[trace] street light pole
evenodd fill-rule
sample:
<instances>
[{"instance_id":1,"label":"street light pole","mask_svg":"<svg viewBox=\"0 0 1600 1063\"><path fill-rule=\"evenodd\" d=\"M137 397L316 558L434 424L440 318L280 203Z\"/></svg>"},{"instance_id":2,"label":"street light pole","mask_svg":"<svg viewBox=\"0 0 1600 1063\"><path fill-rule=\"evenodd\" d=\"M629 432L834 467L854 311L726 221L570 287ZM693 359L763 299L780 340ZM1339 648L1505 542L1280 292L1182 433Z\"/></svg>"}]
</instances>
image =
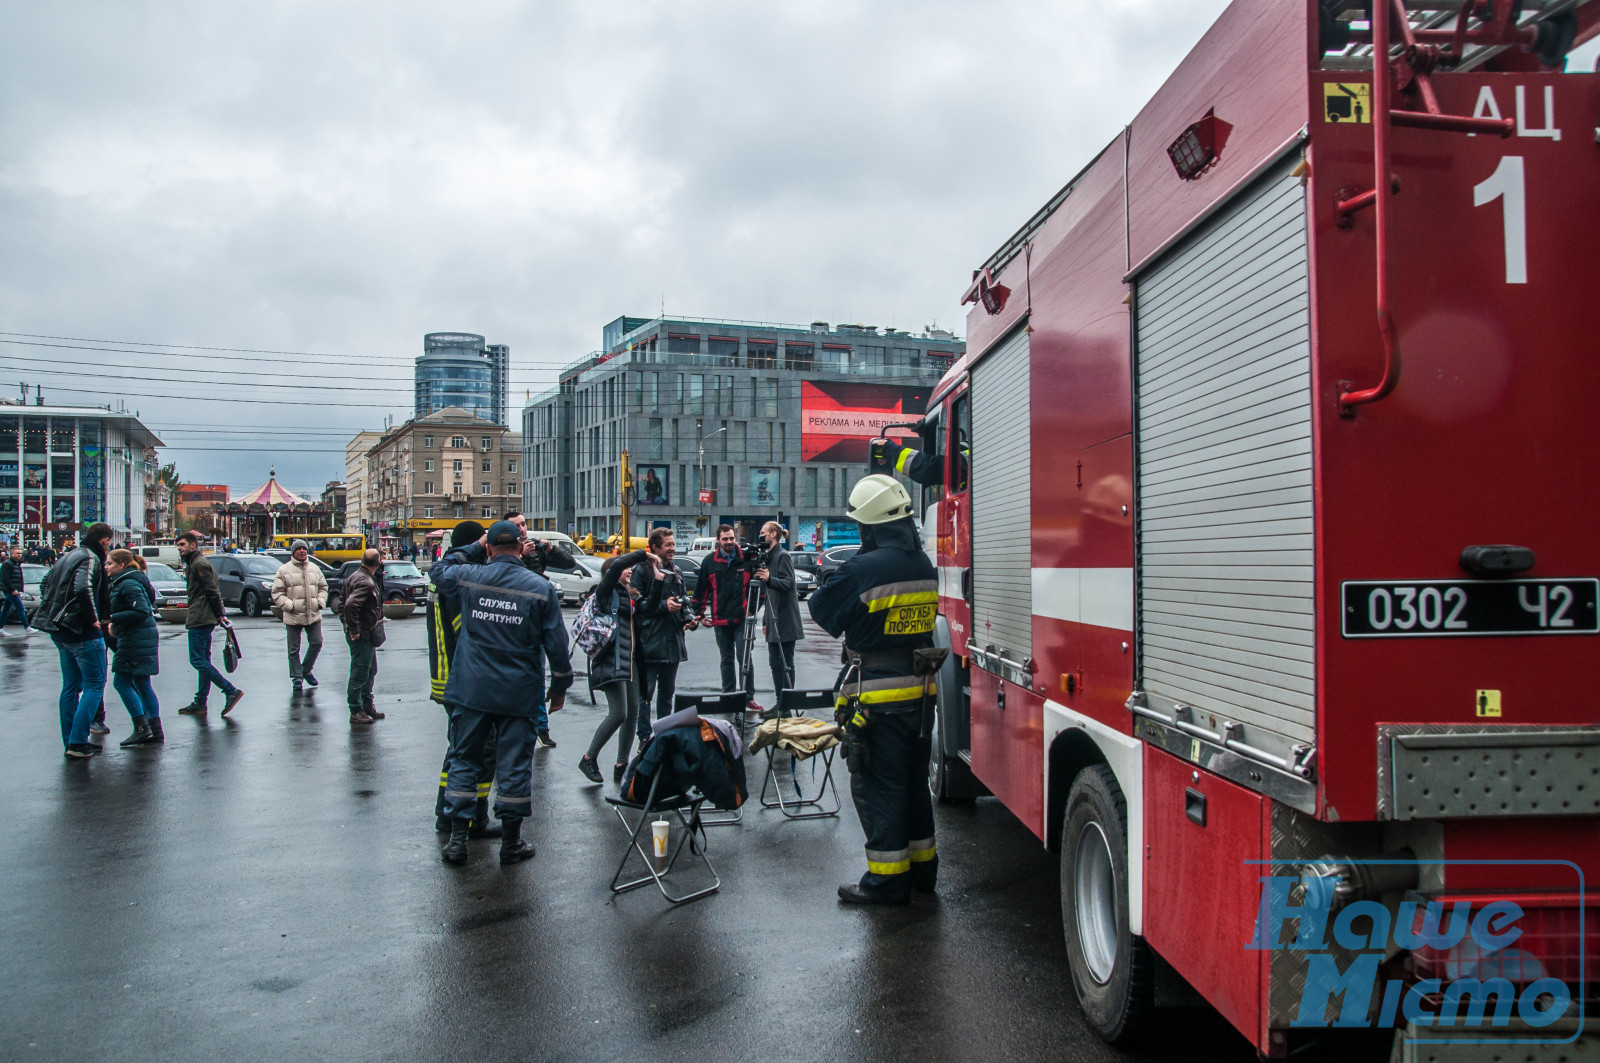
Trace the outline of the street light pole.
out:
<instances>
[{"instance_id":1,"label":"street light pole","mask_svg":"<svg viewBox=\"0 0 1600 1063\"><path fill-rule=\"evenodd\" d=\"M703 526L706 522L704 518L704 503L699 501L699 491L704 490L705 479L704 472L704 441L712 436L726 431L726 426L713 432L702 434L697 442L698 462L699 473L697 487L697 503L700 509L702 518L700 522Z\"/></svg>"}]
</instances>

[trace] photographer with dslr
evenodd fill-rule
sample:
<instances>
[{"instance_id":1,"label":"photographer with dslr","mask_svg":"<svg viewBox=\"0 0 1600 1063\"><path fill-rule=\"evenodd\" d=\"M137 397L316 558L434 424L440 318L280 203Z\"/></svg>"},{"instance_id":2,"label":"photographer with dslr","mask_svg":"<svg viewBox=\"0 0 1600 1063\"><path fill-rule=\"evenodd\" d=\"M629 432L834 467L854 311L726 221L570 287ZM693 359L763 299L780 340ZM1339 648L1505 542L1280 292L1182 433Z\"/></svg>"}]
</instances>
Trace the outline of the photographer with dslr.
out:
<instances>
[{"instance_id":1,"label":"photographer with dslr","mask_svg":"<svg viewBox=\"0 0 1600 1063\"><path fill-rule=\"evenodd\" d=\"M769 521L762 526L761 535L766 544L765 555L759 559L760 565L753 574L756 581L766 587L762 625L768 647L769 659L776 702L784 691L794 686L794 643L804 637L792 559L783 547L784 530L777 522Z\"/></svg>"},{"instance_id":2,"label":"photographer with dslr","mask_svg":"<svg viewBox=\"0 0 1600 1063\"><path fill-rule=\"evenodd\" d=\"M738 543L736 534L731 525L723 524L717 528L717 549L703 560L692 604L693 611L701 623L714 629L721 660L722 692L729 693L738 690L738 673L743 672L748 711L760 712L763 708L753 700L754 676L740 652L752 566Z\"/></svg>"},{"instance_id":3,"label":"photographer with dslr","mask_svg":"<svg viewBox=\"0 0 1600 1063\"><path fill-rule=\"evenodd\" d=\"M638 618L639 644L638 650L641 704L636 728L641 739L649 735L651 730L650 703L656 701L656 719L673 713L676 676L680 663L687 659L685 632L697 626L681 573L674 563L676 538L670 528L655 528L649 534L649 564L637 565L633 571L632 588L636 596L635 614Z\"/></svg>"}]
</instances>

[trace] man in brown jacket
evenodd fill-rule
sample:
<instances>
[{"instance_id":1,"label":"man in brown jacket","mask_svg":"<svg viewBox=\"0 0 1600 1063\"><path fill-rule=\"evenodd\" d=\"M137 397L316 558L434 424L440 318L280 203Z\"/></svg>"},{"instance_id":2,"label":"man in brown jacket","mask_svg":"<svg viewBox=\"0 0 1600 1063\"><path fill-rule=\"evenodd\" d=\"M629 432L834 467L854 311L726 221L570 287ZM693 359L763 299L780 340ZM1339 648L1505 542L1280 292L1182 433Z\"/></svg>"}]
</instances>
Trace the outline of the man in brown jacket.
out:
<instances>
[{"instance_id":1,"label":"man in brown jacket","mask_svg":"<svg viewBox=\"0 0 1600 1063\"><path fill-rule=\"evenodd\" d=\"M343 581L340 609L350 655L350 668L347 689L347 699L352 725L368 725L386 716L375 709L373 686L377 668L374 635L382 618L382 602L375 575L382 561L379 551L369 548L364 552L361 565Z\"/></svg>"},{"instance_id":2,"label":"man in brown jacket","mask_svg":"<svg viewBox=\"0 0 1600 1063\"><path fill-rule=\"evenodd\" d=\"M232 684L211 661L212 632L217 625L229 627L215 572L203 554L198 533L186 530L177 537L177 547L184 561L188 605L185 624L187 631L190 663L198 675L198 690L191 704L179 710L180 714L205 715L208 711L207 701L210 687L214 684L223 691L226 700L221 714L226 716L243 696L243 691Z\"/></svg>"},{"instance_id":3,"label":"man in brown jacket","mask_svg":"<svg viewBox=\"0 0 1600 1063\"><path fill-rule=\"evenodd\" d=\"M281 566L275 575L272 590L272 604L280 611L285 628L290 672L294 693L299 695L307 684L313 688L319 685L311 671L323 645L321 612L327 601L328 589L326 580L318 566L309 559L309 548L306 541L297 539L291 544L292 559ZM309 643L303 661L300 654L302 631Z\"/></svg>"}]
</instances>

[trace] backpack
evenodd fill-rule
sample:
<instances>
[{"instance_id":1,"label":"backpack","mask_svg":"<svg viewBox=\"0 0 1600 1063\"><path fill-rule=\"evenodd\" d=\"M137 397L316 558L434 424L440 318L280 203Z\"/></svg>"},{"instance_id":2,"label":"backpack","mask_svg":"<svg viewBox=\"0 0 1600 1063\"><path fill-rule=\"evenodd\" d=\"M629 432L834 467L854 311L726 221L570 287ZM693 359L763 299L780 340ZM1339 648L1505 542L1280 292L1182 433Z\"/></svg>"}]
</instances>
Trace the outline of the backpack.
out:
<instances>
[{"instance_id":1,"label":"backpack","mask_svg":"<svg viewBox=\"0 0 1600 1063\"><path fill-rule=\"evenodd\" d=\"M615 615L602 612L597 607L597 595L590 595L581 606L573 626L573 643L591 658L611 642L614 636L617 621Z\"/></svg>"}]
</instances>

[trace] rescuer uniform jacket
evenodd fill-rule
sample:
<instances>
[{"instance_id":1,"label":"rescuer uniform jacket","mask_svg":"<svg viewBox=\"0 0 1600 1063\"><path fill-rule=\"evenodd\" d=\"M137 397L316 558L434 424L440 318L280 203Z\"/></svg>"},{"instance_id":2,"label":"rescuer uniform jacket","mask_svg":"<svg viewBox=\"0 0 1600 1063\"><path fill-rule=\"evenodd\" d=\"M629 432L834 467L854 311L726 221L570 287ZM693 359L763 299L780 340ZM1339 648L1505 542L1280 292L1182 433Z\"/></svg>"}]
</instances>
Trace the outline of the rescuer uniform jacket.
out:
<instances>
[{"instance_id":1,"label":"rescuer uniform jacket","mask_svg":"<svg viewBox=\"0 0 1600 1063\"><path fill-rule=\"evenodd\" d=\"M307 626L320 623L322 610L326 603L328 592L327 582L320 569L308 559L303 563L291 559L279 568L274 577L271 595L273 605L282 611L282 623L291 626Z\"/></svg>"},{"instance_id":2,"label":"rescuer uniform jacket","mask_svg":"<svg viewBox=\"0 0 1600 1063\"><path fill-rule=\"evenodd\" d=\"M730 559L719 548L703 560L693 600L693 610L698 615L709 606L708 624L715 627L741 624L745 618L745 606L750 574L745 565L742 551L736 551Z\"/></svg>"},{"instance_id":3,"label":"rescuer uniform jacket","mask_svg":"<svg viewBox=\"0 0 1600 1063\"><path fill-rule=\"evenodd\" d=\"M685 596L686 591L681 574L675 565L647 562L633 568L632 585L635 595L633 607L638 638L634 652L642 662L652 664L677 664L687 659L684 625L692 614L688 607L675 613L666 608L672 598Z\"/></svg>"},{"instance_id":4,"label":"rescuer uniform jacket","mask_svg":"<svg viewBox=\"0 0 1600 1063\"><path fill-rule=\"evenodd\" d=\"M206 558L197 552L189 556L185 566L185 578L188 604L185 625L186 629L210 626L215 626L225 614L225 610L214 569Z\"/></svg>"},{"instance_id":5,"label":"rescuer uniform jacket","mask_svg":"<svg viewBox=\"0 0 1600 1063\"><path fill-rule=\"evenodd\" d=\"M925 485L941 485L944 479L944 464L942 454L930 454L886 440L883 450L885 460L892 469L917 483Z\"/></svg>"},{"instance_id":6,"label":"rescuer uniform jacket","mask_svg":"<svg viewBox=\"0 0 1600 1063\"><path fill-rule=\"evenodd\" d=\"M429 665L430 669L430 699L445 705L444 690L449 676L450 662L453 655L461 626L460 611L456 596L436 593L427 608Z\"/></svg>"},{"instance_id":7,"label":"rescuer uniform jacket","mask_svg":"<svg viewBox=\"0 0 1600 1063\"><path fill-rule=\"evenodd\" d=\"M885 525L862 527L863 546L808 599L812 619L831 635L844 637L846 652L861 655L861 702L881 712L911 711L920 707L925 681L913 671L913 651L932 646L938 595L937 570L919 545L912 520L904 519ZM843 695L856 693L856 677L850 675L839 693Z\"/></svg>"},{"instance_id":8,"label":"rescuer uniform jacket","mask_svg":"<svg viewBox=\"0 0 1600 1063\"><path fill-rule=\"evenodd\" d=\"M138 676L152 676L159 673L158 650L159 637L154 615L154 591L145 573L134 568L122 571L112 582L110 593L111 622L116 643L111 666L112 673Z\"/></svg>"},{"instance_id":9,"label":"rescuer uniform jacket","mask_svg":"<svg viewBox=\"0 0 1600 1063\"><path fill-rule=\"evenodd\" d=\"M429 573L441 597L455 597L461 623L443 696L450 705L498 715L532 717L545 700L544 657L548 657L551 666L550 697L561 697L572 683L567 634L556 593L548 581L527 569L515 555L501 554L483 563L488 553L481 544L454 549L434 565Z\"/></svg>"}]
</instances>

